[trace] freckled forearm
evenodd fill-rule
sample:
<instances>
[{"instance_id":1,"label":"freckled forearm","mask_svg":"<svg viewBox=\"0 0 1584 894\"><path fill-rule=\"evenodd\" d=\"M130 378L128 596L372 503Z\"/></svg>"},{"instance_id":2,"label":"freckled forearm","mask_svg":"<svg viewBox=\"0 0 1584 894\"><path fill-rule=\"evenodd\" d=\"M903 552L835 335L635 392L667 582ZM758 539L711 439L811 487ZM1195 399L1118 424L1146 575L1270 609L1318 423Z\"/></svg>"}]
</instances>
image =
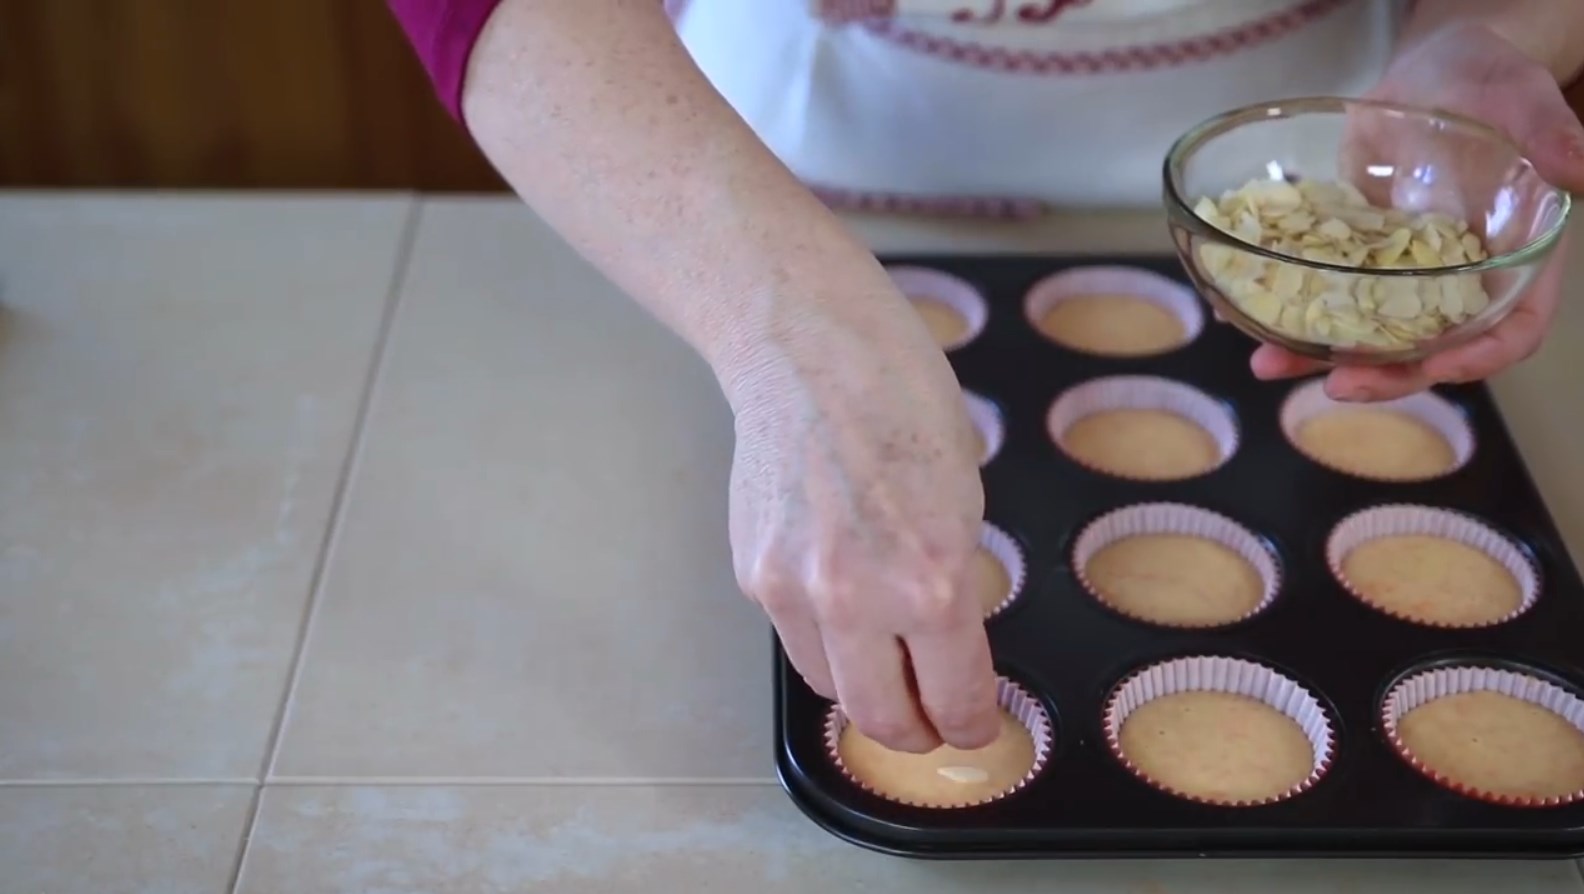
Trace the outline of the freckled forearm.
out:
<instances>
[{"instance_id":1,"label":"freckled forearm","mask_svg":"<svg viewBox=\"0 0 1584 894\"><path fill-rule=\"evenodd\" d=\"M1548 69L1559 82L1570 82L1584 67L1584 0L1418 0L1403 34L1403 45L1408 46L1443 28L1466 24L1482 25L1493 30Z\"/></svg>"},{"instance_id":2,"label":"freckled forearm","mask_svg":"<svg viewBox=\"0 0 1584 894\"><path fill-rule=\"evenodd\" d=\"M656 0L502 0L472 53L462 104L473 136L516 191L568 241L726 374L756 342L799 313L862 311L840 306L841 292L880 287L883 275L865 248L769 152L695 67Z\"/></svg>"}]
</instances>

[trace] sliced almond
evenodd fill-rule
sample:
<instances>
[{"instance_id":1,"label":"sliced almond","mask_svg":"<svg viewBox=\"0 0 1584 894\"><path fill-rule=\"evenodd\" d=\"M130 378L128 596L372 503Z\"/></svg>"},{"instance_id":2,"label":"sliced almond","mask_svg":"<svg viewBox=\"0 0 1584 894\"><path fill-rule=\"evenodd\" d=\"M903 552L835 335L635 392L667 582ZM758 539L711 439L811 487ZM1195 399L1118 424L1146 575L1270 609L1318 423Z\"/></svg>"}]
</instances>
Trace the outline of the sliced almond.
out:
<instances>
[{"instance_id":1,"label":"sliced almond","mask_svg":"<svg viewBox=\"0 0 1584 894\"><path fill-rule=\"evenodd\" d=\"M1292 335L1325 343L1401 347L1435 335L1481 312L1490 303L1478 276L1436 278L1371 276L1369 270L1430 269L1483 260L1489 254L1468 223L1440 213L1409 213L1398 208L1374 208L1352 184L1301 179L1295 184L1277 180L1252 181L1215 199L1201 198L1194 210L1208 222L1248 243L1305 261L1357 269L1358 275L1319 271L1255 256L1223 246L1203 245L1199 252L1204 271L1229 299L1260 323Z\"/></svg>"},{"instance_id":2,"label":"sliced almond","mask_svg":"<svg viewBox=\"0 0 1584 894\"><path fill-rule=\"evenodd\" d=\"M989 780L988 772L978 767L957 765L939 767L936 772L941 776L959 784L980 784Z\"/></svg>"}]
</instances>

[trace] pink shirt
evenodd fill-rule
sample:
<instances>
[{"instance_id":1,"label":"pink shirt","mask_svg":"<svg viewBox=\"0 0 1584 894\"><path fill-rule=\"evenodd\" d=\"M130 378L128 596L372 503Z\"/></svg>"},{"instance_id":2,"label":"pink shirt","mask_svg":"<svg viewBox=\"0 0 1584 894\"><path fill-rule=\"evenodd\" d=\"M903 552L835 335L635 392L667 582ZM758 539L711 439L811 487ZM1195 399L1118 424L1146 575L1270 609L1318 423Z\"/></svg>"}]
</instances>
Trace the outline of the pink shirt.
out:
<instances>
[{"instance_id":1,"label":"pink shirt","mask_svg":"<svg viewBox=\"0 0 1584 894\"><path fill-rule=\"evenodd\" d=\"M464 79L471 50L499 0L388 0L390 6L414 47L446 109L458 120L462 120L461 103Z\"/></svg>"},{"instance_id":2,"label":"pink shirt","mask_svg":"<svg viewBox=\"0 0 1584 894\"><path fill-rule=\"evenodd\" d=\"M398 21L408 36L448 112L459 121L463 120L461 100L469 56L488 18L500 0L387 0ZM688 0L662 0L666 9L674 18Z\"/></svg>"}]
</instances>

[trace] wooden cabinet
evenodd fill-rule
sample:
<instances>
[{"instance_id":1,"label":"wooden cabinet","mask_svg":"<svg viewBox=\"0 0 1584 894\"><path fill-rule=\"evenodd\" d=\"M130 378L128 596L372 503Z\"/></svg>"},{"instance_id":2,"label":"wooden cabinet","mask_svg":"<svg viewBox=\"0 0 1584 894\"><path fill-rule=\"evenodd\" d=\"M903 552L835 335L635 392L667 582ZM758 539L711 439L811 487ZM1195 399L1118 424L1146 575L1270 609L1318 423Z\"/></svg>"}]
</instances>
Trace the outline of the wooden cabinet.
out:
<instances>
[{"instance_id":1,"label":"wooden cabinet","mask_svg":"<svg viewBox=\"0 0 1584 894\"><path fill-rule=\"evenodd\" d=\"M441 107L383 0L0 0L0 186L144 187L405 188L428 190L494 190L501 181Z\"/></svg>"},{"instance_id":2,"label":"wooden cabinet","mask_svg":"<svg viewBox=\"0 0 1584 894\"><path fill-rule=\"evenodd\" d=\"M382 0L0 0L0 187L390 188L441 191L500 190L501 181L435 100L429 84ZM1584 106L1584 90L1574 89L1575 109Z\"/></svg>"}]
</instances>

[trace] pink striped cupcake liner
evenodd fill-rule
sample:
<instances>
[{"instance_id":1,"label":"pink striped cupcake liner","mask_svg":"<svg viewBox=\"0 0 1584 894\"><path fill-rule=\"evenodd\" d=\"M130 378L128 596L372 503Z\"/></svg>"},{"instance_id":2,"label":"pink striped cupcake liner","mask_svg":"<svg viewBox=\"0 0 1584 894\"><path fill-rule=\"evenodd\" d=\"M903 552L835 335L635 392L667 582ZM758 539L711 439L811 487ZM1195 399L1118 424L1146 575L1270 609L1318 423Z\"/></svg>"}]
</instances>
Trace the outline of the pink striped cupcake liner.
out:
<instances>
[{"instance_id":1,"label":"pink striped cupcake liner","mask_svg":"<svg viewBox=\"0 0 1584 894\"><path fill-rule=\"evenodd\" d=\"M1474 433L1466 418L1451 402L1431 392L1423 392L1401 398L1369 404L1370 409L1397 412L1416 420L1438 433L1450 447L1454 457L1453 466L1436 477L1448 475L1464 467L1473 456L1476 444ZM1357 409L1360 405L1336 401L1325 394L1323 379L1316 379L1296 387L1284 402L1279 415L1280 426L1292 447L1311 461L1337 472L1355 477L1363 477L1352 471L1338 468L1305 450L1299 442L1298 433L1302 425L1312 419L1330 412ZM1427 480L1415 477L1395 478L1379 476L1367 476L1371 479L1396 483Z\"/></svg>"},{"instance_id":2,"label":"pink striped cupcake liner","mask_svg":"<svg viewBox=\"0 0 1584 894\"><path fill-rule=\"evenodd\" d=\"M1300 683L1264 665L1231 657L1195 656L1170 660L1144 668L1123 680L1113 691L1104 709L1103 726L1107 745L1113 756L1140 780L1160 790L1187 800L1227 807L1254 807L1291 799L1312 788L1327 774L1334 760L1336 742L1333 723L1321 701ZM1136 710L1155 699L1188 692L1218 692L1239 695L1260 701L1292 719L1303 731L1313 750L1312 770L1301 782L1274 796L1260 800L1216 801L1184 792L1149 776L1126 755L1120 737L1123 725Z\"/></svg>"},{"instance_id":3,"label":"pink striped cupcake liner","mask_svg":"<svg viewBox=\"0 0 1584 894\"><path fill-rule=\"evenodd\" d=\"M1331 531L1325 547L1326 561L1334 578L1355 598L1366 605L1396 619L1422 626L1444 629L1475 629L1508 623L1530 610L1540 596L1542 580L1539 569L1525 551L1509 538L1474 517L1458 511L1411 504L1389 504L1358 511L1346 517ZM1521 603L1509 613L1485 623L1470 625L1450 625L1399 612L1378 603L1346 576L1343 563L1348 554L1367 542L1393 536L1428 536L1459 543L1483 553L1509 572L1519 586Z\"/></svg>"},{"instance_id":4,"label":"pink striped cupcake liner","mask_svg":"<svg viewBox=\"0 0 1584 894\"><path fill-rule=\"evenodd\" d=\"M1003 599L984 616L987 620L1001 614L1021 596L1026 580L1026 560L1022 549L1014 538L997 526L985 521L981 527L979 545L998 561L1008 577L1009 588Z\"/></svg>"},{"instance_id":5,"label":"pink striped cupcake liner","mask_svg":"<svg viewBox=\"0 0 1584 894\"><path fill-rule=\"evenodd\" d=\"M1186 504L1159 502L1133 505L1114 510L1090 522L1077 537L1072 548L1072 567L1082 587L1103 606L1130 619L1155 626L1205 629L1241 623L1260 614L1274 603L1282 583L1281 563L1267 542L1239 523L1219 513ZM1131 537L1160 534L1179 535L1201 538L1224 546L1246 561L1260 577L1262 588L1260 601L1241 617L1210 625L1177 625L1135 615L1112 603L1090 578L1086 570L1090 560L1104 548Z\"/></svg>"},{"instance_id":6,"label":"pink striped cupcake liner","mask_svg":"<svg viewBox=\"0 0 1584 894\"><path fill-rule=\"evenodd\" d=\"M1041 279L1025 297L1025 315L1029 323L1048 338L1039 325L1043 318L1065 300L1098 296L1130 296L1145 300L1172 314L1182 325L1185 337L1178 343L1154 354L1169 353L1190 344L1201 334L1205 325L1205 316L1199 299L1189 288L1164 276L1145 270L1121 266L1092 266L1068 269Z\"/></svg>"},{"instance_id":7,"label":"pink striped cupcake liner","mask_svg":"<svg viewBox=\"0 0 1584 894\"><path fill-rule=\"evenodd\" d=\"M1093 471L1114 477L1132 478L1108 469L1100 468L1071 456L1062 446L1066 431L1079 421L1097 413L1116 410L1157 410L1173 414L1192 422L1209 434L1217 446L1219 455L1216 466L1203 474L1222 466L1233 457L1239 447L1241 435L1237 421L1229 408L1209 395L1191 386L1168 379L1150 376L1121 375L1087 381L1064 392L1052 405L1047 414L1047 429L1050 436L1063 453ZM1157 483L1157 479L1131 479Z\"/></svg>"},{"instance_id":8,"label":"pink striped cupcake liner","mask_svg":"<svg viewBox=\"0 0 1584 894\"><path fill-rule=\"evenodd\" d=\"M1556 807L1584 800L1584 787L1559 796L1530 798L1489 791L1450 777L1422 761L1402 739L1400 727L1403 718L1410 712L1440 698L1478 692L1493 692L1523 701L1552 712L1584 735L1584 700L1558 685L1531 675L1512 670L1466 665L1432 669L1413 674L1393 686L1382 703L1380 717L1382 731L1395 752L1415 770L1447 790L1474 799L1502 806L1526 808Z\"/></svg>"}]
</instances>

